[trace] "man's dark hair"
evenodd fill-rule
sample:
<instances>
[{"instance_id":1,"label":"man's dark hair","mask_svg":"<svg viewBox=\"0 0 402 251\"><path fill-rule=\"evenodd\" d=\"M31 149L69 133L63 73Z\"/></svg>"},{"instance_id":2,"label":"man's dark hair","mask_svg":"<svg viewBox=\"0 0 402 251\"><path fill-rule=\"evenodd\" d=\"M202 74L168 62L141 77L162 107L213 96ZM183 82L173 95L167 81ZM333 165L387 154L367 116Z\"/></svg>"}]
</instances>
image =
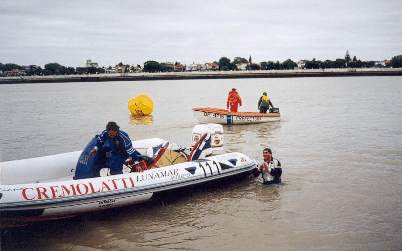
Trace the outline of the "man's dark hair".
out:
<instances>
[{"instance_id":1,"label":"man's dark hair","mask_svg":"<svg viewBox=\"0 0 402 251\"><path fill-rule=\"evenodd\" d=\"M266 151L272 154L272 153L271 149L267 147L268 148L264 148L263 151L264 153Z\"/></svg>"},{"instance_id":2,"label":"man's dark hair","mask_svg":"<svg viewBox=\"0 0 402 251\"><path fill-rule=\"evenodd\" d=\"M112 121L111 121L107 123L106 127L106 131L112 130L114 131L118 131L119 129L119 127L116 122Z\"/></svg>"}]
</instances>

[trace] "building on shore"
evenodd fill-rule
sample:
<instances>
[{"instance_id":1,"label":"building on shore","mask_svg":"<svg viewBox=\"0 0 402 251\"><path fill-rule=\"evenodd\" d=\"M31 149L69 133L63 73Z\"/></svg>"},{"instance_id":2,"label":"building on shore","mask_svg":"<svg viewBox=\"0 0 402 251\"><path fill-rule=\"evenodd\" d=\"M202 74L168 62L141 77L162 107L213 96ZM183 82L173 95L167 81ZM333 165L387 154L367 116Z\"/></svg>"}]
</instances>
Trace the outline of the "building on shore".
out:
<instances>
[{"instance_id":1,"label":"building on shore","mask_svg":"<svg viewBox=\"0 0 402 251\"><path fill-rule=\"evenodd\" d=\"M86 67L91 67L98 68L99 66L100 65L96 62L94 62L90 59L87 59L86 62Z\"/></svg>"},{"instance_id":2,"label":"building on shore","mask_svg":"<svg viewBox=\"0 0 402 251\"><path fill-rule=\"evenodd\" d=\"M388 60L384 60L382 61L374 61L374 66L377 67L386 67L386 61Z\"/></svg>"},{"instance_id":3,"label":"building on shore","mask_svg":"<svg viewBox=\"0 0 402 251\"><path fill-rule=\"evenodd\" d=\"M186 67L186 66L178 62L177 61L174 65L174 71L177 72L181 72L185 71Z\"/></svg>"},{"instance_id":4,"label":"building on shore","mask_svg":"<svg viewBox=\"0 0 402 251\"><path fill-rule=\"evenodd\" d=\"M206 69L206 68L205 64L198 64L192 63L194 64L190 64L186 65L186 71L205 71Z\"/></svg>"},{"instance_id":5,"label":"building on shore","mask_svg":"<svg viewBox=\"0 0 402 251\"><path fill-rule=\"evenodd\" d=\"M27 74L25 70L17 69L13 69L11 70L2 72L2 75L7 77L16 76L26 76Z\"/></svg>"},{"instance_id":6,"label":"building on shore","mask_svg":"<svg viewBox=\"0 0 402 251\"><path fill-rule=\"evenodd\" d=\"M237 70L244 71L248 70L249 63L240 63L236 64L236 66Z\"/></svg>"},{"instance_id":7,"label":"building on shore","mask_svg":"<svg viewBox=\"0 0 402 251\"><path fill-rule=\"evenodd\" d=\"M112 74L117 73L115 68L114 68L110 66L108 67L103 67L105 71L106 74Z\"/></svg>"},{"instance_id":8,"label":"building on shore","mask_svg":"<svg viewBox=\"0 0 402 251\"><path fill-rule=\"evenodd\" d=\"M297 68L300 69L304 69L305 68L306 60L299 60L297 63Z\"/></svg>"},{"instance_id":9,"label":"building on shore","mask_svg":"<svg viewBox=\"0 0 402 251\"><path fill-rule=\"evenodd\" d=\"M116 73L124 73L128 72L128 70L129 66L127 65L128 66L121 64L119 64L115 66L115 69Z\"/></svg>"},{"instance_id":10,"label":"building on shore","mask_svg":"<svg viewBox=\"0 0 402 251\"><path fill-rule=\"evenodd\" d=\"M143 71L143 67L141 65L137 64L138 65L130 65L129 68L129 72L132 73L136 73L141 72Z\"/></svg>"},{"instance_id":11,"label":"building on shore","mask_svg":"<svg viewBox=\"0 0 402 251\"><path fill-rule=\"evenodd\" d=\"M219 65L217 63L211 62L213 63L205 63L205 67L207 71L215 71L219 70Z\"/></svg>"}]
</instances>

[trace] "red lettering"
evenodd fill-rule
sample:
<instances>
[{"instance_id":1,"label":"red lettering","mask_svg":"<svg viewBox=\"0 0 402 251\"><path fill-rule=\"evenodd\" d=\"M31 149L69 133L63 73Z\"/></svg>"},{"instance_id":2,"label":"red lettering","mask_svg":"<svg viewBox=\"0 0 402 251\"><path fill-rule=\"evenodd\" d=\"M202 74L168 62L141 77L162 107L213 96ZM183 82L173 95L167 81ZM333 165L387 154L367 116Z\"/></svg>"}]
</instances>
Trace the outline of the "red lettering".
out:
<instances>
[{"instance_id":1,"label":"red lettering","mask_svg":"<svg viewBox=\"0 0 402 251\"><path fill-rule=\"evenodd\" d=\"M44 199L44 198L49 199L49 197L46 193L46 191L47 191L45 187L37 187L36 190L37 190L38 198L39 200Z\"/></svg>"},{"instance_id":2,"label":"red lettering","mask_svg":"<svg viewBox=\"0 0 402 251\"><path fill-rule=\"evenodd\" d=\"M82 195L84 194L87 194L89 190L88 186L85 184L79 183L81 184L77 184L76 186L77 190L77 192ZM82 192L81 187L80 189L80 185L84 186L85 192Z\"/></svg>"},{"instance_id":3,"label":"red lettering","mask_svg":"<svg viewBox=\"0 0 402 251\"><path fill-rule=\"evenodd\" d=\"M116 191L117 189L118 191L118 187L116 183L117 179L113 179L111 180Z\"/></svg>"},{"instance_id":4,"label":"red lettering","mask_svg":"<svg viewBox=\"0 0 402 251\"><path fill-rule=\"evenodd\" d=\"M58 197L57 190L58 186L50 186L50 189L52 193L52 198L57 198Z\"/></svg>"},{"instance_id":5,"label":"red lettering","mask_svg":"<svg viewBox=\"0 0 402 251\"><path fill-rule=\"evenodd\" d=\"M95 193L95 190L93 185L90 181L89 185L91 190L91 193Z\"/></svg>"},{"instance_id":6,"label":"red lettering","mask_svg":"<svg viewBox=\"0 0 402 251\"><path fill-rule=\"evenodd\" d=\"M129 176L129 180L131 181L132 189L134 186L134 181L131 176L130 178Z\"/></svg>"},{"instance_id":7,"label":"red lettering","mask_svg":"<svg viewBox=\"0 0 402 251\"><path fill-rule=\"evenodd\" d=\"M102 192L106 189L103 188L106 188L109 192L111 190L109 186L103 181L102 184L101 192Z\"/></svg>"},{"instance_id":8,"label":"red lettering","mask_svg":"<svg viewBox=\"0 0 402 251\"><path fill-rule=\"evenodd\" d=\"M68 197L69 196L71 191L72 195L76 195L76 191L74 186L72 185L70 185L70 189L71 189L70 191L69 188L64 185L61 185L62 192L62 196L60 197L66 197L66 193Z\"/></svg>"},{"instance_id":9,"label":"red lettering","mask_svg":"<svg viewBox=\"0 0 402 251\"><path fill-rule=\"evenodd\" d=\"M26 200L34 200L35 198L35 196L31 198L28 198L27 193L26 193L28 189L33 190L33 188L24 188L21 193L22 197Z\"/></svg>"},{"instance_id":10,"label":"red lettering","mask_svg":"<svg viewBox=\"0 0 402 251\"><path fill-rule=\"evenodd\" d=\"M127 188L127 184L126 183L125 178L120 179L122 180L124 188L126 189Z\"/></svg>"}]
</instances>

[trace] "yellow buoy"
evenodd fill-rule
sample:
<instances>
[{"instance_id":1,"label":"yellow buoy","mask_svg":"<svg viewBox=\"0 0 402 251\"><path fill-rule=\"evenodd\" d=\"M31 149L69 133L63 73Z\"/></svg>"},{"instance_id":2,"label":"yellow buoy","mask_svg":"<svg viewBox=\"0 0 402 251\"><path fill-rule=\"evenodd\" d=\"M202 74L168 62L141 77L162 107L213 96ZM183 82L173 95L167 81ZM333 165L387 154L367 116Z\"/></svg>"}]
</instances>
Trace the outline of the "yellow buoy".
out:
<instances>
[{"instance_id":1,"label":"yellow buoy","mask_svg":"<svg viewBox=\"0 0 402 251\"><path fill-rule=\"evenodd\" d=\"M153 102L151 98L149 96L145 95L140 95L130 99L128 102L128 108L132 115L135 116L145 116L151 114L153 110Z\"/></svg>"}]
</instances>

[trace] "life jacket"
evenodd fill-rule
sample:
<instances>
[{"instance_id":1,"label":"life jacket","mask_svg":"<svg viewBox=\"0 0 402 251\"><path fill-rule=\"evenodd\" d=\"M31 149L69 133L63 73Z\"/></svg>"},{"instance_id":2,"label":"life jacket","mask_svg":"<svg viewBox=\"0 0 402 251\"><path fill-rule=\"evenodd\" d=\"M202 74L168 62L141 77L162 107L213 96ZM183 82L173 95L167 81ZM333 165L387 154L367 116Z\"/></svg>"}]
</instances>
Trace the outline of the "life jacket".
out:
<instances>
[{"instance_id":1,"label":"life jacket","mask_svg":"<svg viewBox=\"0 0 402 251\"><path fill-rule=\"evenodd\" d=\"M269 96L265 95L264 95L260 97L261 101L260 107L269 107L269 103L270 99Z\"/></svg>"}]
</instances>

